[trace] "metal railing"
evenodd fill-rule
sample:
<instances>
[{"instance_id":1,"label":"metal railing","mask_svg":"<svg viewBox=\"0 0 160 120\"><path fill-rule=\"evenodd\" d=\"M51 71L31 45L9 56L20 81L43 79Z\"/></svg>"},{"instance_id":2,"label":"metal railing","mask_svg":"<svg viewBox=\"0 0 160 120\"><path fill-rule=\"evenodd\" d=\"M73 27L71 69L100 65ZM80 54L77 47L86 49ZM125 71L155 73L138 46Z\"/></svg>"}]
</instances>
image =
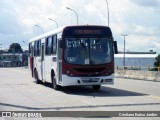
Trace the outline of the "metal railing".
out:
<instances>
[{"instance_id":1,"label":"metal railing","mask_svg":"<svg viewBox=\"0 0 160 120\"><path fill-rule=\"evenodd\" d=\"M124 66L126 67L122 66L116 66L115 69L120 70L135 70L148 71L160 71L160 67L150 67L136 66Z\"/></svg>"}]
</instances>

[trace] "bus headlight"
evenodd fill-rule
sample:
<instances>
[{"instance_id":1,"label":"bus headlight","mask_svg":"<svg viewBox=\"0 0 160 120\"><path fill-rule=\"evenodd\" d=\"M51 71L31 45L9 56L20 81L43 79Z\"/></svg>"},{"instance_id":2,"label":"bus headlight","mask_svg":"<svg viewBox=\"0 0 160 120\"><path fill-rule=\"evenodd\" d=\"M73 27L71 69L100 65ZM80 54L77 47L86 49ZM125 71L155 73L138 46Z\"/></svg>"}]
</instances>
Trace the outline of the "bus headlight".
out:
<instances>
[{"instance_id":1,"label":"bus headlight","mask_svg":"<svg viewBox=\"0 0 160 120\"><path fill-rule=\"evenodd\" d=\"M77 76L76 72L73 71L75 70L72 70L72 68L67 67L69 68L65 67L63 68L62 69L62 74L64 74L71 77L76 76Z\"/></svg>"},{"instance_id":2,"label":"bus headlight","mask_svg":"<svg viewBox=\"0 0 160 120\"><path fill-rule=\"evenodd\" d=\"M73 74L71 74L69 75L73 77Z\"/></svg>"},{"instance_id":3,"label":"bus headlight","mask_svg":"<svg viewBox=\"0 0 160 120\"><path fill-rule=\"evenodd\" d=\"M72 76L74 75L68 70L67 69L67 73L66 71L67 75Z\"/></svg>"},{"instance_id":4,"label":"bus headlight","mask_svg":"<svg viewBox=\"0 0 160 120\"><path fill-rule=\"evenodd\" d=\"M66 74L69 76L73 77L74 76L73 72L69 71L71 70L66 70Z\"/></svg>"},{"instance_id":5,"label":"bus headlight","mask_svg":"<svg viewBox=\"0 0 160 120\"><path fill-rule=\"evenodd\" d=\"M68 74L71 72L68 70L65 72Z\"/></svg>"}]
</instances>

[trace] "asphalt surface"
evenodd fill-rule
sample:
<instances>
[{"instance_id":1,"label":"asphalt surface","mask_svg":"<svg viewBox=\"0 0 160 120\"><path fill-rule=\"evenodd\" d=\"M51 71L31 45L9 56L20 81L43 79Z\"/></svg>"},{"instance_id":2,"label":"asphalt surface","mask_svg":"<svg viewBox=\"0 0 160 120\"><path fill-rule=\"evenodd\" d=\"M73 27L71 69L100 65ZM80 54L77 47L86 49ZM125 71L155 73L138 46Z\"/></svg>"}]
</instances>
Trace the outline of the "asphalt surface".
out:
<instances>
[{"instance_id":1,"label":"asphalt surface","mask_svg":"<svg viewBox=\"0 0 160 120\"><path fill-rule=\"evenodd\" d=\"M23 68L0 68L0 111L160 111L160 82L148 81L138 80L115 78L115 85L103 85L99 91L95 91L90 87L70 87L64 88L59 91L55 91L50 83L40 84L36 84L34 80L31 76L29 69ZM118 119L122 120L127 119L137 119L137 117L129 117L131 118L125 117L100 117L99 119ZM96 119L98 118L85 118L80 116L76 118L75 117L65 118L54 117L54 119ZM138 119L155 119L160 120L156 117L138 117ZM0 118L1 120L8 119L12 119L10 118ZM53 119L51 118L44 118L47 119ZM21 119L20 117L15 119ZM37 119L43 119L42 117Z\"/></svg>"}]
</instances>

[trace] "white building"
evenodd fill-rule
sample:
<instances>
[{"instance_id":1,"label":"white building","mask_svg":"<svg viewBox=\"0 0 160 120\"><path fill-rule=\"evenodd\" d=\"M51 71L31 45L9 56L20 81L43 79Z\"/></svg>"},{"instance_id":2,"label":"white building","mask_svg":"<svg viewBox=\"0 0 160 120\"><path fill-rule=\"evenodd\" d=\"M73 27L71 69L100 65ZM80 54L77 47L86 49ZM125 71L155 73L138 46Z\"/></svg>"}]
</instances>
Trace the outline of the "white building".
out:
<instances>
[{"instance_id":1,"label":"white building","mask_svg":"<svg viewBox=\"0 0 160 120\"><path fill-rule=\"evenodd\" d=\"M22 54L16 54L18 53L14 54L10 53L6 53L4 54L0 54L0 67L16 67L21 66L22 60Z\"/></svg>"},{"instance_id":2,"label":"white building","mask_svg":"<svg viewBox=\"0 0 160 120\"><path fill-rule=\"evenodd\" d=\"M157 54L125 54L125 66L128 67L132 67L130 66L135 67L145 68L150 67L154 67L154 62L156 61L155 58L159 55ZM116 66L120 67L124 66L124 54L115 54L115 67L118 67Z\"/></svg>"}]
</instances>

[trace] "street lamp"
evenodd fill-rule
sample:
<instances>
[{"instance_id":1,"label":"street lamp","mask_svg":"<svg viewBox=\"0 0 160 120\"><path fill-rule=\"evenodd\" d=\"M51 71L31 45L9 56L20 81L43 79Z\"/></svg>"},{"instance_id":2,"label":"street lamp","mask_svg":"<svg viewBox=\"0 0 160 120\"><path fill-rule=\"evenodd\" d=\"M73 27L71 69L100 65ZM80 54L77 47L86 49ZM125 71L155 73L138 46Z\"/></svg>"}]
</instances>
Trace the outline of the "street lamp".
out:
<instances>
[{"instance_id":1,"label":"street lamp","mask_svg":"<svg viewBox=\"0 0 160 120\"><path fill-rule=\"evenodd\" d=\"M44 34L44 31L42 27L38 25L35 25L35 26L40 28L41 29L43 34Z\"/></svg>"},{"instance_id":2,"label":"street lamp","mask_svg":"<svg viewBox=\"0 0 160 120\"><path fill-rule=\"evenodd\" d=\"M129 35L125 34L122 34L122 35L124 38L124 57L123 64L125 70L125 37Z\"/></svg>"},{"instance_id":3,"label":"street lamp","mask_svg":"<svg viewBox=\"0 0 160 120\"><path fill-rule=\"evenodd\" d=\"M68 7L66 7L67 9L72 11L76 14L77 18L77 26L78 24L78 14L75 12L76 11Z\"/></svg>"},{"instance_id":4,"label":"street lamp","mask_svg":"<svg viewBox=\"0 0 160 120\"><path fill-rule=\"evenodd\" d=\"M55 22L58 29L58 25L56 21L50 18L47 18L50 20Z\"/></svg>"},{"instance_id":5,"label":"street lamp","mask_svg":"<svg viewBox=\"0 0 160 120\"><path fill-rule=\"evenodd\" d=\"M108 1L106 0L108 12L108 27L109 25L109 8Z\"/></svg>"}]
</instances>

